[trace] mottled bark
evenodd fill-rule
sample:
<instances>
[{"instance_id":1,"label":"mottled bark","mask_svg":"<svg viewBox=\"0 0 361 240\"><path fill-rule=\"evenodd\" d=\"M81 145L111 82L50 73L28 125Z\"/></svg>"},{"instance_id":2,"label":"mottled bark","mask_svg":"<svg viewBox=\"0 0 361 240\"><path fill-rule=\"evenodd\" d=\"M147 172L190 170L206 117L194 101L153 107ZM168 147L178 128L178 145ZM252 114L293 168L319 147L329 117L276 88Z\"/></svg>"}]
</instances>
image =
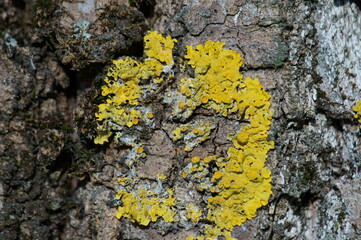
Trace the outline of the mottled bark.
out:
<instances>
[{"instance_id":1,"label":"mottled bark","mask_svg":"<svg viewBox=\"0 0 361 240\"><path fill-rule=\"evenodd\" d=\"M222 0L212 1L135 0L124 1L108 6L102 1L86 1L79 3L36 1L32 3L25 1L0 1L0 31L2 35L0 56L0 239L183 239L196 230L174 229L170 232L161 226L140 227L126 220L120 221L115 218L116 209L114 199L117 174L122 168L122 157L128 149L111 144L102 146L94 145L93 140L96 135L96 121L94 115L101 100L100 86L112 59L125 55L142 56L142 37L146 29L153 29L177 39L176 55L183 56L187 45L201 44L209 40L226 42L226 47L239 52L245 61L241 70L245 77L258 78L272 96L273 120L269 138L275 142L275 149L270 152L267 167L272 171L273 193L268 205L259 209L255 218L234 229L233 236L242 239L358 239L361 234L361 177L360 173L361 147L359 126L353 118L352 106L361 99L361 7L358 1L336 0L301 1ZM195 118L207 118L218 124L217 132L187 156L179 155L179 147L169 137L169 130L174 123L166 122L165 117L156 123L160 127L142 140L151 157L138 168L142 175L150 177L159 171L170 174L184 166L183 160L195 155L223 153L229 145L226 135L236 127L243 126L233 119L222 120L206 111L198 111ZM160 104L158 111L166 116L166 109ZM169 180L176 186L178 177ZM188 185L183 192L189 191Z\"/></svg>"}]
</instances>

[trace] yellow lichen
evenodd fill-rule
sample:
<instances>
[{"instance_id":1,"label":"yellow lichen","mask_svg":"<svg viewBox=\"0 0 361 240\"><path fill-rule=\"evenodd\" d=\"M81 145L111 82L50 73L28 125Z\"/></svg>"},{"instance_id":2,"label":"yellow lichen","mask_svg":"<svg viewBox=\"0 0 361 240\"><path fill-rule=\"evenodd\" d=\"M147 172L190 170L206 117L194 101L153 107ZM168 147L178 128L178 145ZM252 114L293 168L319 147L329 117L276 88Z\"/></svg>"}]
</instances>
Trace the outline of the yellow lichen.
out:
<instances>
[{"instance_id":1,"label":"yellow lichen","mask_svg":"<svg viewBox=\"0 0 361 240\"><path fill-rule=\"evenodd\" d=\"M196 205L192 204L188 204L186 207L187 214L186 217L192 221L192 222L196 224L200 219L202 215L202 210L197 207Z\"/></svg>"},{"instance_id":2,"label":"yellow lichen","mask_svg":"<svg viewBox=\"0 0 361 240\"><path fill-rule=\"evenodd\" d=\"M354 105L353 109L354 113L355 111L354 118L358 119L358 122L361 123L361 101L359 101ZM360 127L361 129L361 126Z\"/></svg>"},{"instance_id":3,"label":"yellow lichen","mask_svg":"<svg viewBox=\"0 0 361 240\"><path fill-rule=\"evenodd\" d=\"M233 140L234 147L229 148L227 158L221 157L217 159L217 169L207 183L206 177L209 173L211 159L205 157L202 162L191 162L192 168L183 175L190 179L199 179L199 189L206 190L218 194L208 199L208 207L207 220L213 222L215 226L210 225L205 227L205 239L212 239L220 235L224 235L226 239L233 239L230 234L234 227L242 224L248 219L255 217L257 209L267 204L272 191L270 172L265 166L268 151L274 147L274 143L267 140L267 132L270 128L272 115L269 102L270 96L258 80L249 78L242 80L243 76L239 73L239 69L242 64L242 59L235 51L223 49L224 43L208 41L203 45L199 45L194 48L187 46L188 54L184 57L189 59L188 63L195 69L195 77L181 79L180 90L187 99L186 103L190 109L187 116L196 108L201 106L212 109L224 116L235 113L240 117L249 121L249 125L243 127L235 136Z\"/></svg>"},{"instance_id":4,"label":"yellow lichen","mask_svg":"<svg viewBox=\"0 0 361 240\"><path fill-rule=\"evenodd\" d=\"M166 175L162 174L163 173L159 173L155 175L157 176L157 178L161 180L165 180L167 178Z\"/></svg>"},{"instance_id":5,"label":"yellow lichen","mask_svg":"<svg viewBox=\"0 0 361 240\"><path fill-rule=\"evenodd\" d=\"M211 131L215 128L215 125L211 123L205 123L201 121L196 121L193 123L189 123L181 125L178 128L174 129L172 133L174 134L173 139L173 141L183 140L185 144L184 150L186 151L190 151L200 143L208 139L210 136Z\"/></svg>"},{"instance_id":6,"label":"yellow lichen","mask_svg":"<svg viewBox=\"0 0 361 240\"><path fill-rule=\"evenodd\" d=\"M141 62L128 57L113 61L113 66L109 68L106 78L104 80L105 84L102 88L102 95L106 97L106 101L98 105L98 111L95 115L96 119L99 123L98 128L98 136L93 140L97 144L103 144L108 141L109 137L113 136L116 143L124 144L132 147L128 152L125 161L125 165L130 169L129 174L121 176L118 181L119 187L118 193L115 198L121 202L116 215L117 219L126 218L145 226L160 219L167 223L175 221L174 217L177 212L174 206L178 204L173 196L173 190L163 188L161 180L167 179L163 173L157 173L156 178L158 183L157 187L154 191L150 190L150 184L140 184L141 179L138 177L134 168L134 163L139 162L139 158L145 158L146 154L143 147L139 142L139 136L130 134L123 134L129 129L137 125L152 128L154 115L151 106L145 106L142 101L153 94L158 90L159 86L169 74L174 63L173 59L172 50L176 41L168 36L164 38L160 33L149 31L144 39L145 47L145 59ZM141 131L133 131L136 133Z\"/></svg>"},{"instance_id":7,"label":"yellow lichen","mask_svg":"<svg viewBox=\"0 0 361 240\"><path fill-rule=\"evenodd\" d=\"M153 118L154 117L153 113L147 113L147 117L149 118Z\"/></svg>"},{"instance_id":8,"label":"yellow lichen","mask_svg":"<svg viewBox=\"0 0 361 240\"><path fill-rule=\"evenodd\" d=\"M97 144L105 144L103 143L108 142L109 137L113 134L112 133L110 130L101 131L101 129L98 129L98 136L94 139L94 143Z\"/></svg>"},{"instance_id":9,"label":"yellow lichen","mask_svg":"<svg viewBox=\"0 0 361 240\"><path fill-rule=\"evenodd\" d=\"M194 157L190 160L194 163L198 163L200 159L199 156L196 156Z\"/></svg>"},{"instance_id":10,"label":"yellow lichen","mask_svg":"<svg viewBox=\"0 0 361 240\"><path fill-rule=\"evenodd\" d=\"M116 215L117 219L125 218L123 217L130 219L131 221L139 223L140 225L147 226L150 222L154 222L161 218L166 222L173 222L176 214L175 208L173 207L177 205L175 198L173 198L173 190L168 189L168 197L160 197L154 192L143 188L139 188L135 193L130 193L126 191L119 191L115 198L122 201L122 206L119 206Z\"/></svg>"},{"instance_id":11,"label":"yellow lichen","mask_svg":"<svg viewBox=\"0 0 361 240\"><path fill-rule=\"evenodd\" d=\"M171 65L174 63L173 58L172 51L174 47L174 43L178 41L168 36L165 38L159 33L156 31L151 31L144 37L145 47L145 53L148 57L153 58L167 65Z\"/></svg>"},{"instance_id":12,"label":"yellow lichen","mask_svg":"<svg viewBox=\"0 0 361 240\"><path fill-rule=\"evenodd\" d=\"M114 66L109 69L101 94L106 98L106 102L100 105L95 117L99 123L98 135L93 142L100 144L107 142L110 137L114 137L115 142L121 142L132 147L125 162L129 169L127 174L120 175L118 193L116 197L121 203L118 209L117 218L127 218L141 225L147 226L152 222L161 220L168 223L187 219L192 226L203 220L205 224L201 235L196 237L191 236L186 239L215 239L222 234L226 240L233 239L231 233L234 227L242 225L246 220L255 217L258 209L267 204L272 191L271 180L271 172L265 166L268 151L274 148L274 143L267 140L271 124L270 97L258 79L245 78L239 71L242 64L242 57L235 51L223 48L226 43L209 41L195 47L187 46L187 53L184 57L194 70L194 77L186 77L186 66L181 66L176 70L181 71L177 90L168 87L163 98L163 103L168 104L172 110L171 116L187 123L172 127L173 140L183 144L185 152L191 151L202 142L209 139L217 124L201 120L187 121L195 109L203 107L220 116L232 115L249 123L232 133L230 142L234 145L228 148L228 156L219 156L215 155L202 157L193 155L188 164L179 174L187 180L194 182L198 191L206 192L206 209L201 209L201 204L191 204L182 200L176 200L171 189L167 190L161 185L166 183L164 174L158 173L152 180L157 186L138 177L134 163L146 155L137 135L123 135L124 130L152 125L155 117L151 108L142 101L153 94L158 94L159 85L166 78L174 74L172 68L174 64L172 50L176 41L169 36L164 37L156 31L150 32L144 38L145 61L140 62L128 57L113 61ZM361 114L361 103L353 108L358 118Z\"/></svg>"},{"instance_id":13,"label":"yellow lichen","mask_svg":"<svg viewBox=\"0 0 361 240\"><path fill-rule=\"evenodd\" d=\"M129 128L137 124L141 121L148 124L153 117L153 113L147 109L138 107L140 98L144 97L155 92L153 85L163 82L162 74L168 72L171 68L173 61L172 49L176 40L170 38L169 36L165 38L156 31L149 31L144 39L145 45L145 54L147 57L142 63L128 57L113 61L113 66L108 69L107 77L104 80L105 84L102 88L102 95L107 97L106 103L98 104L98 112L95 114L96 118L100 123L98 127L98 135L94 141L97 145L108 141L113 132L118 132L115 136L117 142L122 141L122 132L125 127Z\"/></svg>"},{"instance_id":14,"label":"yellow lichen","mask_svg":"<svg viewBox=\"0 0 361 240\"><path fill-rule=\"evenodd\" d=\"M194 50L191 46L187 46L187 54L185 57L190 65L195 69L195 77L182 79L179 89L181 93L188 97L187 104L189 108L186 114L189 115L196 108L201 105L207 108L211 108L222 115L225 116L238 110L237 105L240 100L240 96L238 93L238 89L241 84L242 74L240 74L239 69L242 64L242 60L239 54L234 51L222 48L226 43L218 42L208 41L203 45L197 45Z\"/></svg>"}]
</instances>

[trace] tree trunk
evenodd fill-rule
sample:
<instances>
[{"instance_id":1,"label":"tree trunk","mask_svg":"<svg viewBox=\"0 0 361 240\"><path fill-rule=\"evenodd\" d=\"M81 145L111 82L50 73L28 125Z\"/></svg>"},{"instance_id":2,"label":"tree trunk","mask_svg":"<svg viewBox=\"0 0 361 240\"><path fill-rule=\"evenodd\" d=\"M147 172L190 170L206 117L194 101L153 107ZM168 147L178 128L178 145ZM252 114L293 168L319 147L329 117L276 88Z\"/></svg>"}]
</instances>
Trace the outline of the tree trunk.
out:
<instances>
[{"instance_id":1,"label":"tree trunk","mask_svg":"<svg viewBox=\"0 0 361 240\"><path fill-rule=\"evenodd\" d=\"M361 234L361 155L360 128L352 110L355 103L361 100L361 4L357 1L346 0L284 1L238 0L196 1L148 0L122 1L36 1L0 1L1 32L0 69L0 239L185 239L189 236L201 236L205 224L211 224L205 217L197 224L182 225L158 220L146 226L142 226L128 218L116 219L117 207L123 203L116 200L119 175L128 169L124 162L131 147L126 144L116 144L112 138L104 145L93 144L99 122L95 116L99 105L105 101L101 88L112 60L129 55L140 62L143 54L143 37L149 28L178 40L173 52L178 66L186 51L186 45L195 46L211 40L225 42L225 48L238 52L243 58L242 74L246 77L257 78L271 96L272 122L267 138L275 143L274 149L269 152L266 166L272 173L272 194L268 203L257 210L257 216L232 229L232 237L236 239L359 239ZM147 129L147 133L135 135L148 156L137 163L135 170L144 183L154 187L157 183L156 174L161 173L168 177L162 184L175 190L176 199L180 202L192 195L194 203L206 208L207 200L211 195L195 189L195 184L182 178L181 173L194 156L206 157L212 155L227 157L227 149L233 145L226 135L234 134L247 124L246 120L230 116L226 118L209 109L198 107L188 119L173 119L170 108L160 101L166 92L176 88L183 77L174 69L175 76L164 82L150 105L155 113L154 127ZM184 145L172 139L174 128L196 121L207 121L215 124L208 139L198 144L190 151L184 151ZM184 74L195 75L194 71L189 67ZM126 136L134 136L131 129Z\"/></svg>"}]
</instances>

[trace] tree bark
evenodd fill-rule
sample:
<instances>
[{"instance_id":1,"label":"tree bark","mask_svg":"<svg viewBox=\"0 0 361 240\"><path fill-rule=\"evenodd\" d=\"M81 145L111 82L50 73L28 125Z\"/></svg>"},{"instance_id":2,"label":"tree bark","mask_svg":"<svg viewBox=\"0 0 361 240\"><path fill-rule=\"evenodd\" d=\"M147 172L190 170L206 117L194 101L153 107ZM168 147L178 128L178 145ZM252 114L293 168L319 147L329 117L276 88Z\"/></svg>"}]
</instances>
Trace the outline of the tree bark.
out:
<instances>
[{"instance_id":1,"label":"tree bark","mask_svg":"<svg viewBox=\"0 0 361 240\"><path fill-rule=\"evenodd\" d=\"M234 228L232 236L238 239L358 239L361 234L361 148L359 124L353 117L352 107L361 97L361 4L357 1L345 0L285 1L237 0L197 1L147 0L119 1L115 4L105 1L70 2L66 1L13 1L0 1L1 35L0 46L0 239L183 239L199 230L201 224L188 230L180 227L164 227L158 223L145 228L129 221L116 219L116 203L114 199L119 171L124 170L124 156L129 148L111 143L99 146L93 143L97 124L95 117L97 106L102 102L101 87L112 60L122 56L142 57L142 39L147 29L155 30L178 40L174 55L184 57L187 45L204 44L207 40L226 42L226 47L241 54L244 64L241 70L244 77L258 78L271 97L273 116L269 139L275 142L275 149L270 151L266 165L272 172L273 193L267 205L259 209L255 218L248 220L240 227ZM194 119L206 119L217 123L217 131L212 132L211 138L185 155L180 155L181 147L172 141L169 129L178 125L165 117L156 121L158 127L141 140L150 156L137 169L145 179L161 171L173 177L194 155L223 154L231 144L226 135L245 124L230 118L225 120L209 111L200 109L195 114ZM187 192L195 190L188 186L180 187L179 177L169 179L169 184ZM168 116L167 108L158 103L159 115ZM199 202L205 196L197 192ZM177 78L167 88L181 79Z\"/></svg>"}]
</instances>

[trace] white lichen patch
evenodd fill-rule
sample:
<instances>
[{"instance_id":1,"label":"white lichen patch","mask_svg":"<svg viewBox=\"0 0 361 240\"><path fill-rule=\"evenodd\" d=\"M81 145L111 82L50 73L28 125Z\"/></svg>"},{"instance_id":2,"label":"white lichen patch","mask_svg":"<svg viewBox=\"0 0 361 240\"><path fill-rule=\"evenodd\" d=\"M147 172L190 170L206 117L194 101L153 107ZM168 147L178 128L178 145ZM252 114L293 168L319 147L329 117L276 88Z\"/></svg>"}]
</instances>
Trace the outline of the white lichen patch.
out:
<instances>
[{"instance_id":1,"label":"white lichen patch","mask_svg":"<svg viewBox=\"0 0 361 240\"><path fill-rule=\"evenodd\" d=\"M343 4L336 5L334 0L328 0L320 3L318 10L314 13L317 20L315 25L319 48L319 53L317 56L318 63L317 72L322 78L322 82L319 87L327 94L330 101L339 105L338 111L344 112L348 113L360 96L361 88L361 40L361 17L360 10L356 3L351 1L347 1Z\"/></svg>"},{"instance_id":2,"label":"white lichen patch","mask_svg":"<svg viewBox=\"0 0 361 240\"><path fill-rule=\"evenodd\" d=\"M302 230L302 224L301 217L295 213L293 209L291 208L290 208L283 217L280 218L277 222L277 224L290 226L284 231L285 236L289 238L290 239L297 237L301 232Z\"/></svg>"},{"instance_id":3,"label":"white lichen patch","mask_svg":"<svg viewBox=\"0 0 361 240\"><path fill-rule=\"evenodd\" d=\"M86 40L91 38L91 34L86 31L89 29L89 25L90 23L86 20L80 20L73 24L73 26L74 32L73 37L78 38L82 38Z\"/></svg>"}]
</instances>

